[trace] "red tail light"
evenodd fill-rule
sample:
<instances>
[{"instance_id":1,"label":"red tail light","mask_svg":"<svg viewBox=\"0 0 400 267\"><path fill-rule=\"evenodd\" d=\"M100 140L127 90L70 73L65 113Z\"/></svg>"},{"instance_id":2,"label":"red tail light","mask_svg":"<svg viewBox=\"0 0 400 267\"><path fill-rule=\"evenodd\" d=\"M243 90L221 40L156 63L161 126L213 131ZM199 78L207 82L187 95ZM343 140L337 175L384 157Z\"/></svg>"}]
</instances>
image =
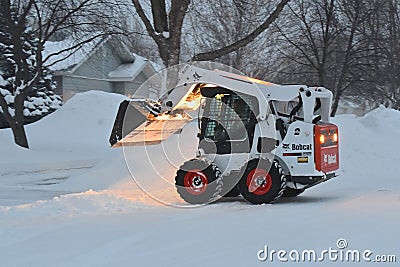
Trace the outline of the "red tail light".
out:
<instances>
[{"instance_id":1,"label":"red tail light","mask_svg":"<svg viewBox=\"0 0 400 267\"><path fill-rule=\"evenodd\" d=\"M320 134L320 139L319 137L320 143L320 144L324 144L325 142L325 135L324 134Z\"/></svg>"}]
</instances>

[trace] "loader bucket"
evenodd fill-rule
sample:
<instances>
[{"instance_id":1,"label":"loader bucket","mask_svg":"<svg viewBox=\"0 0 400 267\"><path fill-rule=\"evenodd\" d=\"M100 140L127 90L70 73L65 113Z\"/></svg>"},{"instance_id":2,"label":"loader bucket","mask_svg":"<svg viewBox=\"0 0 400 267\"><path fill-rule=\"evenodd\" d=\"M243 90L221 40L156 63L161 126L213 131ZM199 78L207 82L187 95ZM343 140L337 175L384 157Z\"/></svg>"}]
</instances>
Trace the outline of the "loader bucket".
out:
<instances>
[{"instance_id":1,"label":"loader bucket","mask_svg":"<svg viewBox=\"0 0 400 267\"><path fill-rule=\"evenodd\" d=\"M129 146L148 145L157 144L164 140L165 140L175 133L179 133L184 126L192 119L186 112L158 115L154 115L146 108L146 104L144 100L135 100L129 101L125 100L120 105L114 124L110 138L110 144L114 147Z\"/></svg>"}]
</instances>

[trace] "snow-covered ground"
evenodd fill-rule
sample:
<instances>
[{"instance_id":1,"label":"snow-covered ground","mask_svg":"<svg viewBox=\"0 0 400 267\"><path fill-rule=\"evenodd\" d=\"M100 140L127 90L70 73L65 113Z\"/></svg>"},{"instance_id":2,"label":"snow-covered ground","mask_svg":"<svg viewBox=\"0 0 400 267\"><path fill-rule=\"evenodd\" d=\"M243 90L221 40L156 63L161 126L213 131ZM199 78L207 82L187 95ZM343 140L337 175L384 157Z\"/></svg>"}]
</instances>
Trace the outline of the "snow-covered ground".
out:
<instances>
[{"instance_id":1,"label":"snow-covered ground","mask_svg":"<svg viewBox=\"0 0 400 267\"><path fill-rule=\"evenodd\" d=\"M377 255L397 255L397 263L387 263L390 267L399 264L400 180L400 112L382 108L373 111L361 118L350 115L339 115L333 120L340 126L341 172L339 177L310 189L297 198L284 199L272 205L250 205L240 198L220 201L210 205L190 209L179 199L172 184L176 168L186 159L193 156L196 145L196 123L187 125L181 135L176 135L161 145L144 148L115 149L108 146L108 139L119 104L123 96L98 92L90 92L77 95L56 112L38 122L26 127L31 148L27 150L14 146L10 130L0 130L0 266L259 266L266 265L275 266L281 263L275 254L273 260L260 261L256 254L267 246L269 251L314 250L318 253L327 249L372 251L371 260ZM310 266L309 262L294 262L286 254L290 266ZM339 260L333 261L326 255L324 264L336 266L344 263ZM347 240L348 248L338 249L336 242L341 238ZM358 266L386 265L361 260ZM165 205L161 202L171 203L181 207Z\"/></svg>"}]
</instances>

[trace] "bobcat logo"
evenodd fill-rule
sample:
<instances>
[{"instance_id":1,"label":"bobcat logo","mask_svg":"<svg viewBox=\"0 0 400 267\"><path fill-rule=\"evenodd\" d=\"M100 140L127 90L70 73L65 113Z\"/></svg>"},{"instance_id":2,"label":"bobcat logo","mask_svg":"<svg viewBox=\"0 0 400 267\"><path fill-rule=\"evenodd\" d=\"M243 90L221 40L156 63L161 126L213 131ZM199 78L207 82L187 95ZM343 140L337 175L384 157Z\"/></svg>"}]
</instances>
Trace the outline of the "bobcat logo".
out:
<instances>
[{"instance_id":1,"label":"bobcat logo","mask_svg":"<svg viewBox=\"0 0 400 267\"><path fill-rule=\"evenodd\" d=\"M197 81L203 76L199 75L196 71L193 75L194 79Z\"/></svg>"},{"instance_id":2,"label":"bobcat logo","mask_svg":"<svg viewBox=\"0 0 400 267\"><path fill-rule=\"evenodd\" d=\"M292 144L292 150L312 150L312 145L310 144Z\"/></svg>"},{"instance_id":3,"label":"bobcat logo","mask_svg":"<svg viewBox=\"0 0 400 267\"><path fill-rule=\"evenodd\" d=\"M324 163L329 164L327 165L331 164L335 164L337 162L337 158L336 154L324 154L323 156L324 160Z\"/></svg>"},{"instance_id":4,"label":"bobcat logo","mask_svg":"<svg viewBox=\"0 0 400 267\"><path fill-rule=\"evenodd\" d=\"M287 144L283 143L282 146L283 149L289 149L290 145L291 144Z\"/></svg>"}]
</instances>

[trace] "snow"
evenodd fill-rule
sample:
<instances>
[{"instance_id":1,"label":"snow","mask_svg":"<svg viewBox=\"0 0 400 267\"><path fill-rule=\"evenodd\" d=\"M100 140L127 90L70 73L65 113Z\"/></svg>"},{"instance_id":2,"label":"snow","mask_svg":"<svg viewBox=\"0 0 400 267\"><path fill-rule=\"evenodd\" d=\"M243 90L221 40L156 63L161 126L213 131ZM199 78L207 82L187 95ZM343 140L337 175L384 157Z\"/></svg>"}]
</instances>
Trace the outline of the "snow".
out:
<instances>
[{"instance_id":1,"label":"snow","mask_svg":"<svg viewBox=\"0 0 400 267\"><path fill-rule=\"evenodd\" d=\"M116 70L109 72L108 76L111 80L122 81L130 81L134 80L139 73L147 66L152 69L151 73L155 73L160 71L161 67L155 63L149 60L134 53L132 53L134 57L135 58L133 63L131 63L121 64Z\"/></svg>"},{"instance_id":2,"label":"snow","mask_svg":"<svg viewBox=\"0 0 400 267\"><path fill-rule=\"evenodd\" d=\"M116 79L121 80L119 79L129 80L133 80L138 74L145 66L147 64L148 60L140 56L136 55L135 54L135 59L133 63L122 64L115 70L110 72L108 75L111 79Z\"/></svg>"},{"instance_id":3,"label":"snow","mask_svg":"<svg viewBox=\"0 0 400 267\"><path fill-rule=\"evenodd\" d=\"M10 130L0 130L0 244L2 265L7 266L240 266L284 265L277 262L259 262L257 252L262 248L292 250L336 248L336 240L346 238L350 249L371 250L376 254L396 254L399 261L398 245L400 210L399 156L400 112L381 107L360 118L353 115L340 115L333 119L340 128L341 169L339 177L310 189L299 197L284 199L272 205L251 205L239 198L221 201L211 205L191 208L179 199L172 183L176 168L185 160L193 156L196 145L196 123L187 124L181 135L177 135L157 146L122 149L109 147L108 140L118 107L124 96L93 91L76 95L61 108L45 118L26 127L31 150L15 147ZM150 197L138 187L134 180L154 197L176 206L168 206ZM286 264L286 266L311 266L306 262ZM343 263L326 261L326 265L337 266ZM355 266L366 266L361 262ZM162 156L165 152L168 158Z\"/></svg>"},{"instance_id":4,"label":"snow","mask_svg":"<svg viewBox=\"0 0 400 267\"><path fill-rule=\"evenodd\" d=\"M68 70L79 64L81 62L86 59L96 46L99 44L100 40L95 38L93 41L85 43L75 49L69 50L64 52L60 52L63 50L72 48L76 45L76 41L74 37L70 37L66 39L61 41L46 41L43 52L43 59L45 60L44 64L50 68L50 70L55 71ZM71 55L71 51L73 52Z\"/></svg>"},{"instance_id":5,"label":"snow","mask_svg":"<svg viewBox=\"0 0 400 267\"><path fill-rule=\"evenodd\" d=\"M4 98L7 104L14 103L15 96L10 94L10 93L6 95L5 94Z\"/></svg>"},{"instance_id":6,"label":"snow","mask_svg":"<svg viewBox=\"0 0 400 267\"><path fill-rule=\"evenodd\" d=\"M165 38L169 38L170 37L170 33L168 31L164 31L162 34L163 37Z\"/></svg>"}]
</instances>

